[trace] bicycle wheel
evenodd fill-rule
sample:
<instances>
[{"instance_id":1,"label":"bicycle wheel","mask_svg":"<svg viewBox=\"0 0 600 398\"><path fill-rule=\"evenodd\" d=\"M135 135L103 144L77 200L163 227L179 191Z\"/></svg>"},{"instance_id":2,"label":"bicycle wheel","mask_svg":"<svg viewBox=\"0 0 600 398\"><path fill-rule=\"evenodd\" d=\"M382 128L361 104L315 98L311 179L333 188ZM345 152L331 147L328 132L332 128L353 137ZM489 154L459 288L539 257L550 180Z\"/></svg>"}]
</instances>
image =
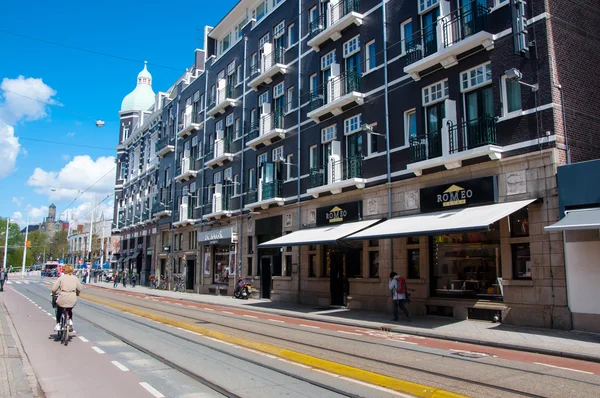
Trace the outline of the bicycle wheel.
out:
<instances>
[{"instance_id":1,"label":"bicycle wheel","mask_svg":"<svg viewBox=\"0 0 600 398\"><path fill-rule=\"evenodd\" d=\"M68 325L66 320L66 316L63 314L61 317L61 322L60 326L61 330L61 342L65 345L69 344L68 343Z\"/></svg>"}]
</instances>

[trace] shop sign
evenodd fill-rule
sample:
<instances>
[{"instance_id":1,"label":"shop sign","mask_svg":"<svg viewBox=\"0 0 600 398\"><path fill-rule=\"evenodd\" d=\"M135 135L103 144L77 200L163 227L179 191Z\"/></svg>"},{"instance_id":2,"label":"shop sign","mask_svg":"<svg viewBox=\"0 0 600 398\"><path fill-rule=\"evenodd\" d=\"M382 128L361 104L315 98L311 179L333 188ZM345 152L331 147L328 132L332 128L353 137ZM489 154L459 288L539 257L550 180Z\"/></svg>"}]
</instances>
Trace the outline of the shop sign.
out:
<instances>
[{"instance_id":1,"label":"shop sign","mask_svg":"<svg viewBox=\"0 0 600 398\"><path fill-rule=\"evenodd\" d=\"M497 202L497 184L495 176L491 176L454 183L420 189L420 202L421 212L429 212L446 210L477 205L489 204Z\"/></svg>"},{"instance_id":2,"label":"shop sign","mask_svg":"<svg viewBox=\"0 0 600 398\"><path fill-rule=\"evenodd\" d=\"M361 219L362 201L357 201L332 206L317 208L316 221L317 226L324 226L352 221L357 221Z\"/></svg>"},{"instance_id":3,"label":"shop sign","mask_svg":"<svg viewBox=\"0 0 600 398\"><path fill-rule=\"evenodd\" d=\"M203 232L198 232L198 239L200 244L207 245L213 245L217 244L230 243L232 240L233 235L232 228L225 228L221 229Z\"/></svg>"}]
</instances>

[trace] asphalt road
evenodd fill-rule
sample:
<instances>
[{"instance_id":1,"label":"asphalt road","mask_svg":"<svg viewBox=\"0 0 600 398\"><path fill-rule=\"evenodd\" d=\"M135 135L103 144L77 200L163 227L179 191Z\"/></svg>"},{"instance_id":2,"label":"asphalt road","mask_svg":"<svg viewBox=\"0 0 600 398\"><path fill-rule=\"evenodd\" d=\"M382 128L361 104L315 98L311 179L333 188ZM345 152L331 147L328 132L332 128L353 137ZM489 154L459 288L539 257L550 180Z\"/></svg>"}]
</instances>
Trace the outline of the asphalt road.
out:
<instances>
[{"instance_id":1,"label":"asphalt road","mask_svg":"<svg viewBox=\"0 0 600 398\"><path fill-rule=\"evenodd\" d=\"M600 366L596 364L578 364L581 370L547 366L553 363L551 357L539 359L539 363L498 357L481 346L475 351L448 350L442 343L421 344L418 337L382 332L377 332L280 316L258 314L248 311L207 305L93 288L86 289L75 311L76 328L79 336L66 348L49 339L53 322L45 311L52 312L48 297L48 285L35 279L29 283L13 284L4 299L17 328L23 330L23 344L44 390L55 391L61 383L52 364L63 355L73 374L81 374L75 383L88 391L85 396L153 396L139 383L146 383L162 395L172 397L221 396L265 397L274 396L300 396L313 397L346 396L382 397L398 395L391 391L336 374L334 366L328 371L256 350L252 350L193 331L199 329L229 336L233 339L272 346L395 379L434 387L473 397L541 396L546 397L596 397L600 387ZM172 327L147 318L172 320L179 327ZM127 309L135 309L140 316L127 313ZM101 349L105 354L99 354L93 347Z\"/></svg>"}]
</instances>

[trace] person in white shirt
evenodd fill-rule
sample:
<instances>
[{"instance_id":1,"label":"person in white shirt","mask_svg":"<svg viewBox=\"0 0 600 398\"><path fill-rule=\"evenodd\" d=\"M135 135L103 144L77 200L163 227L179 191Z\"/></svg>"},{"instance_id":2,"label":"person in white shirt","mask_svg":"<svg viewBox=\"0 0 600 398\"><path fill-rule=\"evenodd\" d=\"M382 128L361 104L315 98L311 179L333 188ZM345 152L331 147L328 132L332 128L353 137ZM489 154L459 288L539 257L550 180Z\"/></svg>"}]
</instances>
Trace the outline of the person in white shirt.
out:
<instances>
[{"instance_id":1,"label":"person in white shirt","mask_svg":"<svg viewBox=\"0 0 600 398\"><path fill-rule=\"evenodd\" d=\"M390 274L389 288L391 292L393 301L394 303L393 307L394 321L398 321L398 308L400 308L406 316L410 322L410 314L408 310L405 306L405 304L408 300L407 299L407 289L406 282L404 278L398 276L397 273L392 271Z\"/></svg>"}]
</instances>

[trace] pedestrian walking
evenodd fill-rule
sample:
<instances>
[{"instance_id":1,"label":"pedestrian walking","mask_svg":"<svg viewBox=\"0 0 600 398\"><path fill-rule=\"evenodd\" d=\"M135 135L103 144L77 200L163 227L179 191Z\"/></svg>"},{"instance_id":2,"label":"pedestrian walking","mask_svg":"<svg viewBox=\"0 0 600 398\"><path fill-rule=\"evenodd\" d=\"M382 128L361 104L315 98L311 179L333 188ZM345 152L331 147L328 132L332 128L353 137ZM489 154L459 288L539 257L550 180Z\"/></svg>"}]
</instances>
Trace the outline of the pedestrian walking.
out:
<instances>
[{"instance_id":1,"label":"pedestrian walking","mask_svg":"<svg viewBox=\"0 0 600 398\"><path fill-rule=\"evenodd\" d=\"M123 287L126 287L127 279L128 276L126 271L123 271L122 277Z\"/></svg>"},{"instance_id":2,"label":"pedestrian walking","mask_svg":"<svg viewBox=\"0 0 600 398\"><path fill-rule=\"evenodd\" d=\"M3 289L5 282L8 278L8 273L5 268L2 268L0 272L0 291L3 291Z\"/></svg>"},{"instance_id":3,"label":"pedestrian walking","mask_svg":"<svg viewBox=\"0 0 600 398\"><path fill-rule=\"evenodd\" d=\"M114 275L113 273L113 286L115 289L118 285L118 271L115 271Z\"/></svg>"},{"instance_id":4,"label":"pedestrian walking","mask_svg":"<svg viewBox=\"0 0 600 398\"><path fill-rule=\"evenodd\" d=\"M135 288L136 284L137 275L136 272L133 272L131 276L131 281L130 281L133 288Z\"/></svg>"},{"instance_id":5,"label":"pedestrian walking","mask_svg":"<svg viewBox=\"0 0 600 398\"><path fill-rule=\"evenodd\" d=\"M410 314L408 310L405 306L409 299L409 296L407 290L406 280L398 275L395 271L390 273L389 289L390 289L394 305L393 304L393 309L394 321L398 321L398 308L400 308L406 316L410 322Z\"/></svg>"}]
</instances>

